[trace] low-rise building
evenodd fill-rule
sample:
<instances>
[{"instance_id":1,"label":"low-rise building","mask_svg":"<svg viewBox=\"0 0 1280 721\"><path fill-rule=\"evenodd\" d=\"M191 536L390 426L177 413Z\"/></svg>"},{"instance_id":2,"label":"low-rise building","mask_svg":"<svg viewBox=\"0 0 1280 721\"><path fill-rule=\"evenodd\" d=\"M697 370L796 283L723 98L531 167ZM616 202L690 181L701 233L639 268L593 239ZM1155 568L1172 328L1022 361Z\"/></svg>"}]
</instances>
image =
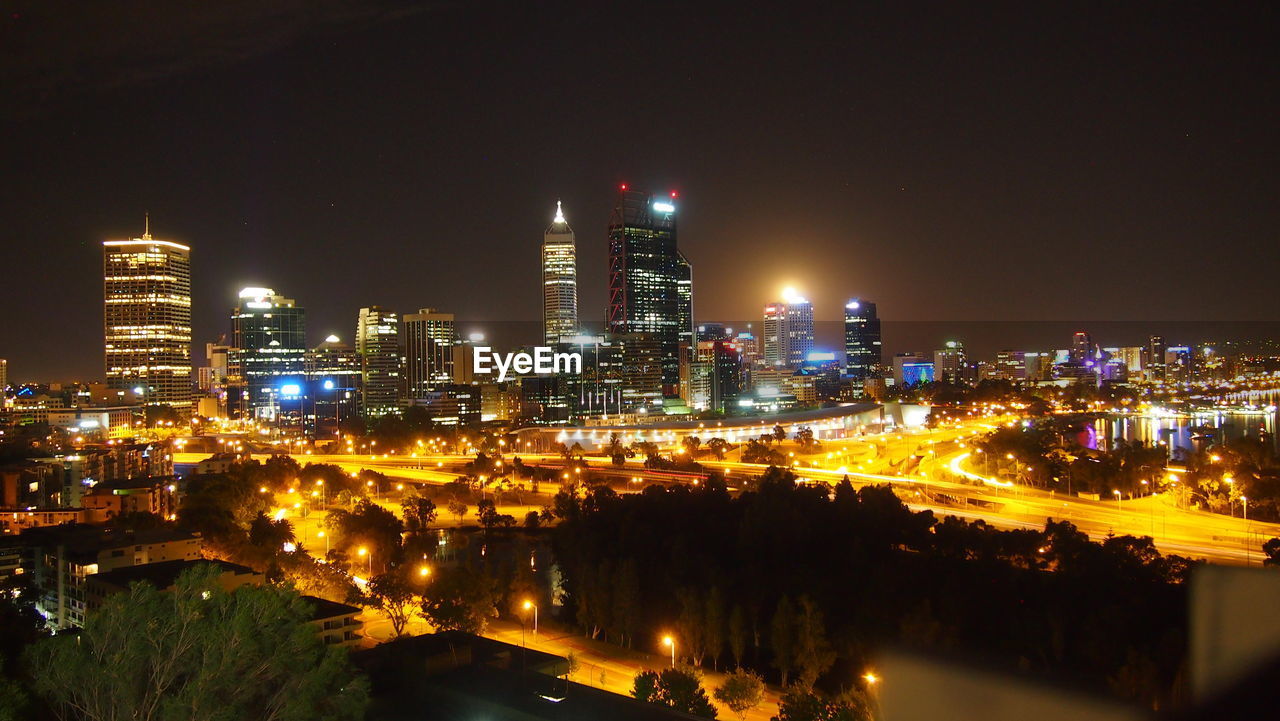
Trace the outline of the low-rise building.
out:
<instances>
[{"instance_id":1,"label":"low-rise building","mask_svg":"<svg viewBox=\"0 0 1280 721\"><path fill-rule=\"evenodd\" d=\"M362 638L363 623L358 617L362 610L358 607L336 602L313 596L302 596L303 601L310 605L313 611L310 621L318 630L318 634L325 645L340 645L348 647L358 646Z\"/></svg>"}]
</instances>

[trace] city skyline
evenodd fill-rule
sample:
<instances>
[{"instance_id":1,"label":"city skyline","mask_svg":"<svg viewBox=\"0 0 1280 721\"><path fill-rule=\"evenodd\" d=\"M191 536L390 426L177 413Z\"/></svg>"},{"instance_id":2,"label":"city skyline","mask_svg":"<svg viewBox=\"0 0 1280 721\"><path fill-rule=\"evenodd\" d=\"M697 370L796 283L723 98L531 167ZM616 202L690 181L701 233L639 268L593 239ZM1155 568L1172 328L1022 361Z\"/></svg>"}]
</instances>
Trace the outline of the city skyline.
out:
<instances>
[{"instance_id":1,"label":"city skyline","mask_svg":"<svg viewBox=\"0 0 1280 721\"><path fill-rule=\"evenodd\" d=\"M181 64L155 78L87 76L88 87L60 89L44 109L4 113L4 130L25 141L6 150L7 165L25 181L0 200L15 239L12 263L27 269L49 264L69 272L63 293L44 302L70 323L67 336L89 334L98 322L80 309L97 304L89 249L108 238L134 236L149 210L157 233L200 249L193 288L196 342L220 333L225 306L241 286L276 285L307 302L317 343L328 332L348 335L352 309L379 303L394 308L439 307L473 320L537 320L538 279L522 270L538 256L536 232L557 197L571 210L579 248L581 309L599 308L606 300L603 241L615 182L682 193L682 246L698 270L698 319L747 319L785 283L812 298L818 321L835 321L852 294L875 299L885 321L1135 320L1168 321L1265 320L1273 309L1264 269L1274 264L1273 174L1266 170L1277 146L1263 119L1274 115L1274 96L1252 70L1267 39L1254 9L1170 9L1157 33L1139 12L1118 8L1086 24L1066 11L1041 8L998 18L969 43L939 31L967 19L958 7L923 18L898 10L827 9L738 15L733 41L712 32L713 13L687 7L652 65L616 55L601 26L638 36L611 11L562 6L559 13L519 9L499 19L461 8L410 15L398 23L363 23L329 37L312 27L233 59ZM63 379L92 376L93 365L59 336L24 342L0 329L0 352L20 378L37 364ZM641 87L663 89L672 111L620 112L627 100L607 93L604 71L633 73ZM423 50L419 38L441 19L502 44L492 59L445 37ZM535 39L559 24L576 46L512 75L503 60L543 49ZM20 314L32 313L43 293L38 274L24 273L0 291L0 300ZM42 86L34 70L62 60L20 55L7 70L18 98ZM88 45L106 73L131 66L133 49ZM531 110L499 128L483 112L493 97ZM154 52L198 55L217 36L197 21L184 46ZM451 271L426 294L414 282L415 269L446 259ZM89 16L127 40L163 25ZM832 70L861 80L829 97L814 88ZM1062 258L1107 258L1084 273L1062 273ZM504 293L469 293L474 277L494 277ZM365 109L358 122L330 101L336 92ZM1034 87L1017 68L1025 65L1053 82ZM1230 260L1248 251L1263 260L1240 267ZM451 250L484 245L493 251L476 256ZM336 267L352 271L334 294ZM223 119L214 108L252 108ZM44 53L61 46L57 35L43 39ZM731 80L742 72L754 78L748 89ZM1107 41L1117 31L1130 39L1122 48ZM1190 267L1204 274L1195 284L1181 276ZM902 46L918 48L914 60L900 59ZM519 273L493 265L508 258Z\"/></svg>"}]
</instances>

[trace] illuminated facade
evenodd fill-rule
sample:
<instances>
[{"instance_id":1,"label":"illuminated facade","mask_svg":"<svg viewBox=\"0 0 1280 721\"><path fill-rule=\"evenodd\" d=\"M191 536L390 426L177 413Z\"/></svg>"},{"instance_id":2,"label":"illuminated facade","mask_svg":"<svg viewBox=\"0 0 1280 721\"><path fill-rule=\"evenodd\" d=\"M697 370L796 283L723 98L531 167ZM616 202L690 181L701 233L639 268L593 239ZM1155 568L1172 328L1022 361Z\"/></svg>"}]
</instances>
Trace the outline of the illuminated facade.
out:
<instances>
[{"instance_id":1,"label":"illuminated facade","mask_svg":"<svg viewBox=\"0 0 1280 721\"><path fill-rule=\"evenodd\" d=\"M237 387L229 393L228 404L234 402L239 415L266 420L290 418L300 421L302 414L304 384L305 334L305 309L296 306L294 300L277 295L273 289L250 287L239 292L240 304L232 314L233 338L229 384L234 383Z\"/></svg>"},{"instance_id":2,"label":"illuminated facade","mask_svg":"<svg viewBox=\"0 0 1280 721\"><path fill-rule=\"evenodd\" d=\"M455 348L457 338L454 314L442 313L430 308L423 308L418 313L404 315L401 327L401 333L404 362L404 392L407 399L430 398L437 388L455 382Z\"/></svg>"},{"instance_id":3,"label":"illuminated facade","mask_svg":"<svg viewBox=\"0 0 1280 721\"><path fill-rule=\"evenodd\" d=\"M377 306L360 308L356 333L356 350L359 355L361 364L361 410L366 418L377 418L397 411L401 388L400 317L395 313Z\"/></svg>"},{"instance_id":4,"label":"illuminated facade","mask_svg":"<svg viewBox=\"0 0 1280 721\"><path fill-rule=\"evenodd\" d=\"M310 401L306 422L307 431L313 437L319 439L332 439L340 436L340 429L343 422L358 415L362 372L361 359L352 346L343 342L335 335L331 335L305 355L304 369L307 380L307 391Z\"/></svg>"},{"instance_id":5,"label":"illuminated facade","mask_svg":"<svg viewBox=\"0 0 1280 721\"><path fill-rule=\"evenodd\" d=\"M764 307L763 354L765 366L781 366L797 368L805 362L814 345L814 325L812 304L789 288L784 293L784 301L769 304Z\"/></svg>"},{"instance_id":6,"label":"illuminated facade","mask_svg":"<svg viewBox=\"0 0 1280 721\"><path fill-rule=\"evenodd\" d=\"M576 266L576 248L574 232L565 219L559 200L553 223L545 230L542 248L542 264L544 339L547 345L553 345L562 338L578 335L578 308Z\"/></svg>"},{"instance_id":7,"label":"illuminated facade","mask_svg":"<svg viewBox=\"0 0 1280 721\"><path fill-rule=\"evenodd\" d=\"M170 406L184 415L191 411L193 383L191 355L191 297L190 250L188 246L152 238L148 228L141 238L104 241L104 324L105 376L109 387L117 389L142 388L143 403Z\"/></svg>"},{"instance_id":8,"label":"illuminated facade","mask_svg":"<svg viewBox=\"0 0 1280 721\"><path fill-rule=\"evenodd\" d=\"M609 301L606 330L615 334L647 334L660 345L663 393L669 396L677 395L680 381L680 347L692 348L694 336L692 305L692 266L677 248L676 196L662 197L628 189L623 185L609 225Z\"/></svg>"},{"instance_id":9,"label":"illuminated facade","mask_svg":"<svg viewBox=\"0 0 1280 721\"><path fill-rule=\"evenodd\" d=\"M845 329L845 348L846 354L845 375L857 380L875 377L879 373L882 362L882 349L881 324L877 314L875 303L859 299L852 299L846 304L844 313Z\"/></svg>"}]
</instances>

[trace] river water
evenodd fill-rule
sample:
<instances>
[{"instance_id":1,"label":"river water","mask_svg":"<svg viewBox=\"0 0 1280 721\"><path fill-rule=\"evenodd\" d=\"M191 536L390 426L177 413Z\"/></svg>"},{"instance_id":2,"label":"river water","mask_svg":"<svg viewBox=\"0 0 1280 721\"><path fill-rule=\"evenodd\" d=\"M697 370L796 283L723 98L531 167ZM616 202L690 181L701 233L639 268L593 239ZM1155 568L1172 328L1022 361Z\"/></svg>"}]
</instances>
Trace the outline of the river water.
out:
<instances>
[{"instance_id":1,"label":"river water","mask_svg":"<svg viewBox=\"0 0 1280 721\"><path fill-rule=\"evenodd\" d=\"M1171 449L1200 450L1220 442L1246 437L1261 438L1277 450L1276 431L1278 416L1276 405L1280 405L1280 391L1267 391L1228 395L1222 398L1228 405L1224 407L1213 407L1213 399L1201 400L1191 407L1165 413L1133 414L1112 414L1098 419L1085 428L1078 439L1082 446L1108 451L1117 440L1145 442L1149 444L1163 441Z\"/></svg>"}]
</instances>

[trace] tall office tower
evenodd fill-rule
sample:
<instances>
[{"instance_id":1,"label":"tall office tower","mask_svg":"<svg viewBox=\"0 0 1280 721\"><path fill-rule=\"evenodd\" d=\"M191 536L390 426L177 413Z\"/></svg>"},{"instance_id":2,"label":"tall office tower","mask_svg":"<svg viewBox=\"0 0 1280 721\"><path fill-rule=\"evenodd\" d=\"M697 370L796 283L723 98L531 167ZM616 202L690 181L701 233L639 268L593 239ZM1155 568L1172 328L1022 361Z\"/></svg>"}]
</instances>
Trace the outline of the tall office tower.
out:
<instances>
[{"instance_id":1,"label":"tall office tower","mask_svg":"<svg viewBox=\"0 0 1280 721\"><path fill-rule=\"evenodd\" d=\"M968 375L968 369L963 344L957 341L948 341L943 349L935 350L934 355L934 373L937 380L953 383L957 383L969 380Z\"/></svg>"},{"instance_id":2,"label":"tall office tower","mask_svg":"<svg viewBox=\"0 0 1280 721\"><path fill-rule=\"evenodd\" d=\"M1166 374L1166 353L1167 347L1163 336L1153 335L1149 338L1147 363L1144 372L1144 380L1148 382L1157 382L1165 380Z\"/></svg>"},{"instance_id":3,"label":"tall office tower","mask_svg":"<svg viewBox=\"0 0 1280 721\"><path fill-rule=\"evenodd\" d=\"M1095 352L1090 334L1087 332L1082 331L1074 333L1072 346L1070 354L1070 359L1072 363L1083 364L1094 359Z\"/></svg>"},{"instance_id":4,"label":"tall office tower","mask_svg":"<svg viewBox=\"0 0 1280 721\"><path fill-rule=\"evenodd\" d=\"M104 241L104 324L105 374L108 387L115 389L142 388L143 402L150 405L167 405L184 414L191 411L193 379L191 356L191 296L190 251L189 246L151 238L148 225L141 238Z\"/></svg>"},{"instance_id":5,"label":"tall office tower","mask_svg":"<svg viewBox=\"0 0 1280 721\"><path fill-rule=\"evenodd\" d=\"M702 407L722 411L734 404L742 390L742 357L736 342L725 339L698 341L695 356L695 364L707 364L710 368L707 385L707 395Z\"/></svg>"},{"instance_id":6,"label":"tall office tower","mask_svg":"<svg viewBox=\"0 0 1280 721\"><path fill-rule=\"evenodd\" d=\"M397 411L401 388L400 318L395 312L376 306L360 308L357 325L355 346L361 361L361 411L366 418L378 418Z\"/></svg>"},{"instance_id":7,"label":"tall office tower","mask_svg":"<svg viewBox=\"0 0 1280 721\"><path fill-rule=\"evenodd\" d=\"M7 359L0 358L0 392L7 388L8 384L8 378Z\"/></svg>"},{"instance_id":8,"label":"tall office tower","mask_svg":"<svg viewBox=\"0 0 1280 721\"><path fill-rule=\"evenodd\" d=\"M547 346L559 342L561 337L570 337L578 334L578 311L575 234L563 215L561 203L557 200L557 209L552 223L545 231L542 249L543 304L544 338Z\"/></svg>"},{"instance_id":9,"label":"tall office tower","mask_svg":"<svg viewBox=\"0 0 1280 721\"><path fill-rule=\"evenodd\" d=\"M418 313L404 315L401 326L402 350L404 358L404 397L410 400L429 397L431 392L442 386L454 383L454 347L457 343L454 314L442 313L430 308L423 308Z\"/></svg>"},{"instance_id":10,"label":"tall office tower","mask_svg":"<svg viewBox=\"0 0 1280 721\"><path fill-rule=\"evenodd\" d=\"M649 334L661 347L663 393L669 396L677 394L680 377L680 347L693 348L693 338L691 266L677 248L676 193L667 198L629 189L623 184L609 225L609 303L607 315L607 330L616 334Z\"/></svg>"},{"instance_id":11,"label":"tall office tower","mask_svg":"<svg viewBox=\"0 0 1280 721\"><path fill-rule=\"evenodd\" d=\"M846 304L844 313L845 329L845 348L846 354L845 375L858 380L874 377L879 371L882 361L881 323L878 318L875 303L858 299L852 299Z\"/></svg>"},{"instance_id":12,"label":"tall office tower","mask_svg":"<svg viewBox=\"0 0 1280 721\"><path fill-rule=\"evenodd\" d=\"M763 360L765 365L771 367L784 366L788 355L786 341L786 305L779 303L770 303L764 307L763 326Z\"/></svg>"},{"instance_id":13,"label":"tall office tower","mask_svg":"<svg viewBox=\"0 0 1280 721\"><path fill-rule=\"evenodd\" d=\"M297 307L293 299L282 297L270 288L248 287L239 292L240 305L235 309L232 318L233 337L230 375L240 386L239 400L229 396L228 403L238 409L242 416L265 420L299 420L302 416L305 344L305 308Z\"/></svg>"},{"instance_id":14,"label":"tall office tower","mask_svg":"<svg viewBox=\"0 0 1280 721\"><path fill-rule=\"evenodd\" d=\"M313 438L327 440L339 437L342 423L360 414L360 404L363 367L360 356L351 345L343 342L335 335L330 335L318 346L307 352L304 361L304 370L307 380L310 409L306 419L306 428Z\"/></svg>"},{"instance_id":15,"label":"tall office tower","mask_svg":"<svg viewBox=\"0 0 1280 721\"><path fill-rule=\"evenodd\" d=\"M769 303L764 309L764 363L769 366L783 366L797 368L805 362L814 345L814 325L812 304L791 288L786 288L782 302Z\"/></svg>"}]
</instances>

